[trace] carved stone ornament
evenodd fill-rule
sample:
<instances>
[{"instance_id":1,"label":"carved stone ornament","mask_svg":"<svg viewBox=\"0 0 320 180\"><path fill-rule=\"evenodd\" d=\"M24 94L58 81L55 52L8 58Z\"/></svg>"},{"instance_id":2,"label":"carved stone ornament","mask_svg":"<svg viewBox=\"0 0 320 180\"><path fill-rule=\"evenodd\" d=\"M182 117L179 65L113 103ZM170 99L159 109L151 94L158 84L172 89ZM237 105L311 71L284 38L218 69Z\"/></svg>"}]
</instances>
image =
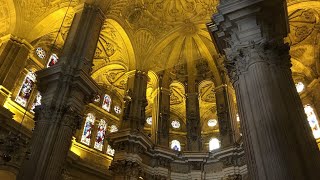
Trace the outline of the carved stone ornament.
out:
<instances>
[{"instance_id":1,"label":"carved stone ornament","mask_svg":"<svg viewBox=\"0 0 320 180\"><path fill-rule=\"evenodd\" d=\"M270 65L276 65L276 66L288 69L291 67L289 52L290 48L288 44L284 44L280 41L281 42L275 42L270 41L268 42L257 42L259 43L251 42L249 46L241 47L237 47L229 48L225 49L226 58L224 64L225 62L225 67L232 82L233 83L238 80L240 75L246 72L250 66L256 63L266 63Z\"/></svg>"},{"instance_id":2,"label":"carved stone ornament","mask_svg":"<svg viewBox=\"0 0 320 180\"><path fill-rule=\"evenodd\" d=\"M117 161L113 162L109 169L115 174L120 175L122 175L134 177L138 177L143 173L142 170L141 166L136 162L129 161L123 160L119 160L121 161Z\"/></svg>"}]
</instances>

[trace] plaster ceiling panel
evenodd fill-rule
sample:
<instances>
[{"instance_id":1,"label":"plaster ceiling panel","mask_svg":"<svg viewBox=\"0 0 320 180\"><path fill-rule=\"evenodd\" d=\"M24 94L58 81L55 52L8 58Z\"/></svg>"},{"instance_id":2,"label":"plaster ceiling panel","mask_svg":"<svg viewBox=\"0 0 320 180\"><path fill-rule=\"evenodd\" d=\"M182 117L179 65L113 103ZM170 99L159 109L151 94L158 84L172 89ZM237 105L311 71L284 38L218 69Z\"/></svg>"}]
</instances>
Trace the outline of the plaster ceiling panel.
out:
<instances>
[{"instance_id":1,"label":"plaster ceiling panel","mask_svg":"<svg viewBox=\"0 0 320 180\"><path fill-rule=\"evenodd\" d=\"M8 33L12 32L15 26L16 20L16 12L13 1L11 0L0 0L0 36L2 36Z\"/></svg>"}]
</instances>

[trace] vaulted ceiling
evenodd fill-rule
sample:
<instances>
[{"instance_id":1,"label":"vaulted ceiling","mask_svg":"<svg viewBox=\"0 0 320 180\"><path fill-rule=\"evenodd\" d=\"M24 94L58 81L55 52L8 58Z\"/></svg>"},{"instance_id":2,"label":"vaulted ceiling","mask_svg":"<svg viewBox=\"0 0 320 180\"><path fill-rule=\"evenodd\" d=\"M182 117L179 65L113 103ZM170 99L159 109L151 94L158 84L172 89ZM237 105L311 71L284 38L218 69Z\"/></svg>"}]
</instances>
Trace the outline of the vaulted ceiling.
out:
<instances>
[{"instance_id":1,"label":"vaulted ceiling","mask_svg":"<svg viewBox=\"0 0 320 180\"><path fill-rule=\"evenodd\" d=\"M173 79L181 82L191 77L198 79L212 81L203 81L199 88L201 105L201 109L207 109L200 113L203 119L214 118L214 112L206 113L215 107L210 93L214 87L222 84L217 62L218 55L204 24L210 21L210 17L215 11L218 0L103 0L107 18L104 24L96 50L92 76L98 83L106 85L119 94L123 94L128 73L135 69L150 70L156 72L167 70ZM55 40L54 51L60 52L66 37L77 5L82 4L84 0L72 0L69 8L70 0L0 0L0 36L10 33L28 41L35 47L41 46L49 50ZM288 5L290 28L291 32L286 40L291 45L292 67L294 78L307 84L319 76L320 26L319 20L320 0L287 0ZM178 83L171 85L173 108L177 110L177 114L185 114L185 110L180 112L184 102L183 97L185 89ZM211 113L213 117L204 117ZM65 19L62 25L66 12L68 12ZM57 33L61 25L61 31Z\"/></svg>"}]
</instances>

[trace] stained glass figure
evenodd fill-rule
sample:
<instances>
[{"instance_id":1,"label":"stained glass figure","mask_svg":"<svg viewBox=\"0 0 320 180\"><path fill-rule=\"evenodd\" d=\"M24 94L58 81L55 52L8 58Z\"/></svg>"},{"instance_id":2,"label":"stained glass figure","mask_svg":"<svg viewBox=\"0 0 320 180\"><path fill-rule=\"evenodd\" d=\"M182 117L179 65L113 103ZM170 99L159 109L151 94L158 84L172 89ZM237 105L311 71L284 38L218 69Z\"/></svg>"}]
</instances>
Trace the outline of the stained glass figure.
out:
<instances>
[{"instance_id":1,"label":"stained glass figure","mask_svg":"<svg viewBox=\"0 0 320 180\"><path fill-rule=\"evenodd\" d=\"M152 125L152 117L148 117L146 120L147 124Z\"/></svg>"},{"instance_id":2,"label":"stained glass figure","mask_svg":"<svg viewBox=\"0 0 320 180\"><path fill-rule=\"evenodd\" d=\"M171 143L171 149L178 151L182 150L181 149L180 142L177 140L172 140Z\"/></svg>"},{"instance_id":3,"label":"stained glass figure","mask_svg":"<svg viewBox=\"0 0 320 180\"><path fill-rule=\"evenodd\" d=\"M110 131L111 133L115 132L119 131L118 130L117 126L113 125L110 126Z\"/></svg>"},{"instance_id":4,"label":"stained glass figure","mask_svg":"<svg viewBox=\"0 0 320 180\"><path fill-rule=\"evenodd\" d=\"M36 78L35 74L33 72L29 72L26 76L21 87L17 96L15 100L16 102L24 107L26 107L32 91Z\"/></svg>"},{"instance_id":5,"label":"stained glass figure","mask_svg":"<svg viewBox=\"0 0 320 180\"><path fill-rule=\"evenodd\" d=\"M176 129L180 128L180 122L176 120L174 120L174 122L173 120L171 124L172 126L172 127Z\"/></svg>"},{"instance_id":6,"label":"stained glass figure","mask_svg":"<svg viewBox=\"0 0 320 180\"><path fill-rule=\"evenodd\" d=\"M209 142L209 151L216 150L214 149L219 149L220 147L220 141L216 138L212 138Z\"/></svg>"},{"instance_id":7,"label":"stained glass figure","mask_svg":"<svg viewBox=\"0 0 320 180\"><path fill-rule=\"evenodd\" d=\"M114 109L114 110L116 114L120 114L121 112L121 108L119 106L115 106Z\"/></svg>"},{"instance_id":8,"label":"stained glass figure","mask_svg":"<svg viewBox=\"0 0 320 180\"><path fill-rule=\"evenodd\" d=\"M38 91L36 95L36 97L34 103L32 105L31 111L33 112L35 111L33 111L35 107L41 105L41 101L42 97L39 91Z\"/></svg>"},{"instance_id":9,"label":"stained glass figure","mask_svg":"<svg viewBox=\"0 0 320 180\"><path fill-rule=\"evenodd\" d=\"M91 136L94 124L95 118L95 116L91 113L89 113L86 118L86 119L82 135L81 140L81 142L87 145L90 145Z\"/></svg>"},{"instance_id":10,"label":"stained glass figure","mask_svg":"<svg viewBox=\"0 0 320 180\"><path fill-rule=\"evenodd\" d=\"M318 121L315 113L313 109L310 105L305 105L307 106L304 106L305 113L306 113L309 124L312 130L313 135L315 139L316 139L320 138L320 129Z\"/></svg>"},{"instance_id":11,"label":"stained glass figure","mask_svg":"<svg viewBox=\"0 0 320 180\"><path fill-rule=\"evenodd\" d=\"M207 124L209 127L213 127L217 125L217 120L215 119L212 119L208 120Z\"/></svg>"},{"instance_id":12,"label":"stained glass figure","mask_svg":"<svg viewBox=\"0 0 320 180\"><path fill-rule=\"evenodd\" d=\"M47 64L47 68L52 66L56 64L57 63L59 59L57 55L56 54L52 54L49 59L49 60Z\"/></svg>"},{"instance_id":13,"label":"stained glass figure","mask_svg":"<svg viewBox=\"0 0 320 180\"><path fill-rule=\"evenodd\" d=\"M102 106L102 108L109 112L111 107L111 97L109 95L105 94Z\"/></svg>"},{"instance_id":14,"label":"stained glass figure","mask_svg":"<svg viewBox=\"0 0 320 180\"><path fill-rule=\"evenodd\" d=\"M44 48L39 47L36 49L36 53L39 58L44 59L46 55L46 52L42 49Z\"/></svg>"},{"instance_id":15,"label":"stained glass figure","mask_svg":"<svg viewBox=\"0 0 320 180\"><path fill-rule=\"evenodd\" d=\"M103 144L105 136L105 133L107 125L105 121L101 119L99 123L97 133L96 140L94 145L94 149L95 148L99 150L102 151Z\"/></svg>"},{"instance_id":16,"label":"stained glass figure","mask_svg":"<svg viewBox=\"0 0 320 180\"><path fill-rule=\"evenodd\" d=\"M112 148L109 144L107 147L107 149L106 153L109 155L114 156L115 150L113 149Z\"/></svg>"}]
</instances>

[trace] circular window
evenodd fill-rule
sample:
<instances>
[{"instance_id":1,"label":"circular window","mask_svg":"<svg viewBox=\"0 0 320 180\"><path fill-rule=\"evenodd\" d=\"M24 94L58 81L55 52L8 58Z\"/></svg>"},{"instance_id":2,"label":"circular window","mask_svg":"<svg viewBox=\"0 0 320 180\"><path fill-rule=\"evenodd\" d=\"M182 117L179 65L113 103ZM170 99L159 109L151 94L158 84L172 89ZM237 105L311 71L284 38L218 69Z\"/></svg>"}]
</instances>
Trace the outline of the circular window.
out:
<instances>
[{"instance_id":1,"label":"circular window","mask_svg":"<svg viewBox=\"0 0 320 180\"><path fill-rule=\"evenodd\" d=\"M114 110L116 114L120 114L121 112L121 108L119 106L115 106L114 109Z\"/></svg>"},{"instance_id":2,"label":"circular window","mask_svg":"<svg viewBox=\"0 0 320 180\"><path fill-rule=\"evenodd\" d=\"M297 92L299 93L303 91L305 86L304 85L302 82L297 82L299 83L295 84Z\"/></svg>"},{"instance_id":3,"label":"circular window","mask_svg":"<svg viewBox=\"0 0 320 180\"><path fill-rule=\"evenodd\" d=\"M174 120L174 122L173 120L171 124L172 126L172 127L176 129L180 127L180 122L176 120Z\"/></svg>"},{"instance_id":4,"label":"circular window","mask_svg":"<svg viewBox=\"0 0 320 180\"><path fill-rule=\"evenodd\" d=\"M37 54L39 58L44 59L46 55L45 51L40 47L39 46L36 50L36 54Z\"/></svg>"},{"instance_id":5,"label":"circular window","mask_svg":"<svg viewBox=\"0 0 320 180\"><path fill-rule=\"evenodd\" d=\"M207 123L209 127L213 127L217 125L217 120L215 119L210 119L210 121L209 119Z\"/></svg>"},{"instance_id":6,"label":"circular window","mask_svg":"<svg viewBox=\"0 0 320 180\"><path fill-rule=\"evenodd\" d=\"M152 117L148 117L146 120L147 124L152 125Z\"/></svg>"}]
</instances>

